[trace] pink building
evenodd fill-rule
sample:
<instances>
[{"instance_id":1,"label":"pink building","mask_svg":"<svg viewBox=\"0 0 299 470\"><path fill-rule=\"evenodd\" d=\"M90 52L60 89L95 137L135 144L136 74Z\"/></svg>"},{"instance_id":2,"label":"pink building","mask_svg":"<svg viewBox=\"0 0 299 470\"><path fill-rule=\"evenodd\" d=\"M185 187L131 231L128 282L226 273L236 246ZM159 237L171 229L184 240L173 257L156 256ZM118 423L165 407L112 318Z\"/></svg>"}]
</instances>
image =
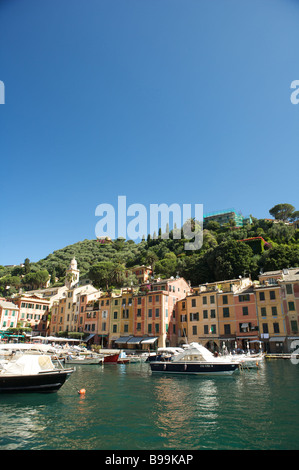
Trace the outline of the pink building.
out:
<instances>
[{"instance_id":1,"label":"pink building","mask_svg":"<svg viewBox=\"0 0 299 470\"><path fill-rule=\"evenodd\" d=\"M15 304L5 299L1 299L0 302L0 330L4 331L10 328L16 328L17 326L19 314L19 307Z\"/></svg>"}]
</instances>

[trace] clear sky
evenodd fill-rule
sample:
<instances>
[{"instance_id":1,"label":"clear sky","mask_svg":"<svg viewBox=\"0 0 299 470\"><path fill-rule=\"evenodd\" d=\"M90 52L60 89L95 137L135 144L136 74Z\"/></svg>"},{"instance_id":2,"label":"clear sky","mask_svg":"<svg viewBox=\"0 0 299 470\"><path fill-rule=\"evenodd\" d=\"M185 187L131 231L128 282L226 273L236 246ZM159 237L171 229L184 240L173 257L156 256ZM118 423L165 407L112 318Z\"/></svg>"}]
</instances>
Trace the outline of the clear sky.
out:
<instances>
[{"instance_id":1,"label":"clear sky","mask_svg":"<svg viewBox=\"0 0 299 470\"><path fill-rule=\"evenodd\" d=\"M0 106L1 202L0 233L0 264L20 264L27 257L36 262L55 250L81 240L95 238L96 206L102 203L116 205L118 195L126 195L128 204L174 203L204 204L204 213L233 207L245 215L251 214L258 218L269 217L269 209L279 202L291 203L299 210L298 172L299 140L299 105L290 103L291 81L299 79L299 2L294 0L0 0L0 79L5 85L5 104Z\"/></svg>"}]
</instances>

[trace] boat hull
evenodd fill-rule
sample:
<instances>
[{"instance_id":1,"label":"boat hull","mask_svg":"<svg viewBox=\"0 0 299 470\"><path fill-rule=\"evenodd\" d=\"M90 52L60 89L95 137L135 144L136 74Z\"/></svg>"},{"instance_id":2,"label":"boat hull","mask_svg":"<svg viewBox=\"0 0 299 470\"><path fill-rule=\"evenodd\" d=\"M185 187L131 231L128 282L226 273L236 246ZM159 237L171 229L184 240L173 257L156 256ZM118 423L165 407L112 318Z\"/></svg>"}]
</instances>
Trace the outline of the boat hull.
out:
<instances>
[{"instance_id":1,"label":"boat hull","mask_svg":"<svg viewBox=\"0 0 299 470\"><path fill-rule=\"evenodd\" d=\"M21 393L34 392L45 393L54 392L58 391L65 382L69 376L73 371L73 369L63 369L65 370L60 370L48 372L42 372L38 374L32 375L14 375L0 376L0 393Z\"/></svg>"},{"instance_id":2,"label":"boat hull","mask_svg":"<svg viewBox=\"0 0 299 470\"><path fill-rule=\"evenodd\" d=\"M75 359L65 359L65 363L67 364L76 365L84 365L99 364L103 364L103 359L91 358L93 359L77 359L73 358Z\"/></svg>"},{"instance_id":3,"label":"boat hull","mask_svg":"<svg viewBox=\"0 0 299 470\"><path fill-rule=\"evenodd\" d=\"M108 355L104 357L104 363L117 363L119 356L119 354L111 354L113 355Z\"/></svg>"},{"instance_id":4,"label":"boat hull","mask_svg":"<svg viewBox=\"0 0 299 470\"><path fill-rule=\"evenodd\" d=\"M182 362L177 362L172 361L168 362L150 362L150 365L152 372L165 373L169 373L187 375L231 375L238 369L239 365L236 363L220 363L188 362L190 363Z\"/></svg>"}]
</instances>

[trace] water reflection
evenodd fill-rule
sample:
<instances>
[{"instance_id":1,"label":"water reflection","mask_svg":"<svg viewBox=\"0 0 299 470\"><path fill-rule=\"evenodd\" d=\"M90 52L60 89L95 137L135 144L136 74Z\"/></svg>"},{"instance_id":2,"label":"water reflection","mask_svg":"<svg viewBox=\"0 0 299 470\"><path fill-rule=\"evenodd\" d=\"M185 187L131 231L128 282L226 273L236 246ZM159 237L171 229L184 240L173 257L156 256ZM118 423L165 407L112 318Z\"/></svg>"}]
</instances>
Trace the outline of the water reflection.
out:
<instances>
[{"instance_id":1,"label":"water reflection","mask_svg":"<svg viewBox=\"0 0 299 470\"><path fill-rule=\"evenodd\" d=\"M259 370L245 371L230 377L190 377L152 375L147 364L111 365L106 367L80 366L58 393L45 395L34 394L22 395L2 395L0 402L0 449L105 449L109 450L144 449L268 449L298 448L298 434L299 412L297 402L297 392L299 385L298 368L283 363L267 364ZM77 393L81 387L87 389L84 397Z\"/></svg>"},{"instance_id":2,"label":"water reflection","mask_svg":"<svg viewBox=\"0 0 299 470\"><path fill-rule=\"evenodd\" d=\"M153 414L155 425L159 430L160 436L168 438L168 445L173 448L201 448L201 436L206 433L216 431L218 427L219 399L219 391L217 385L217 380L199 377L169 377L161 377L153 381L154 386L153 391L157 406Z\"/></svg>"}]
</instances>

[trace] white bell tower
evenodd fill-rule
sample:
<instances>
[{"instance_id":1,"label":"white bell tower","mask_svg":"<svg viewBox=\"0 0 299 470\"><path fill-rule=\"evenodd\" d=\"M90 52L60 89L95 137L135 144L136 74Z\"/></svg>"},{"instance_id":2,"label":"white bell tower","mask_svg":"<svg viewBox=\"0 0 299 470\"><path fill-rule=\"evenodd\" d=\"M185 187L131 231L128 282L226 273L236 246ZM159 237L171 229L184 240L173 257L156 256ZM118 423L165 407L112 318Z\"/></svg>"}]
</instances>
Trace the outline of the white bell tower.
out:
<instances>
[{"instance_id":1,"label":"white bell tower","mask_svg":"<svg viewBox=\"0 0 299 470\"><path fill-rule=\"evenodd\" d=\"M75 256L71 261L69 268L66 271L65 285L70 289L71 288L79 282L79 276L80 270L77 269L77 262L75 258Z\"/></svg>"}]
</instances>

